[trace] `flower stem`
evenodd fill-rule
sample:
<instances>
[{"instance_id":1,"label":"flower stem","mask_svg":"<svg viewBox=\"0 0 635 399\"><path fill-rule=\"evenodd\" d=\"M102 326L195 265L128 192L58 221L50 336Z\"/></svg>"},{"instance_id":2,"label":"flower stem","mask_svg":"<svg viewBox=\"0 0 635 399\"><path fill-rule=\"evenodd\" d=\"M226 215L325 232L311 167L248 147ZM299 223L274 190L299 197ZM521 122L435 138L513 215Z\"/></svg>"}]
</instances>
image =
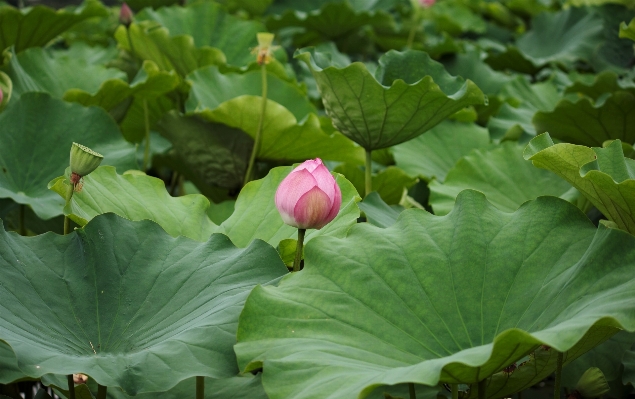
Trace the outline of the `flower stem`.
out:
<instances>
[{"instance_id":1,"label":"flower stem","mask_svg":"<svg viewBox=\"0 0 635 399\"><path fill-rule=\"evenodd\" d=\"M411 29L410 30L409 35L407 40L406 49L411 49L413 44L416 32L418 25L418 18L413 18L413 25Z\"/></svg>"},{"instance_id":2,"label":"flower stem","mask_svg":"<svg viewBox=\"0 0 635 399\"><path fill-rule=\"evenodd\" d=\"M107 388L106 386L98 385L98 390L97 394L96 399L106 399L107 395Z\"/></svg>"},{"instance_id":3,"label":"flower stem","mask_svg":"<svg viewBox=\"0 0 635 399\"><path fill-rule=\"evenodd\" d=\"M458 384L454 383L456 384L451 384L452 394L452 399L458 399Z\"/></svg>"},{"instance_id":4,"label":"flower stem","mask_svg":"<svg viewBox=\"0 0 635 399\"><path fill-rule=\"evenodd\" d=\"M486 399L486 395L487 379L484 379L478 383L478 399Z\"/></svg>"},{"instance_id":5,"label":"flower stem","mask_svg":"<svg viewBox=\"0 0 635 399\"><path fill-rule=\"evenodd\" d=\"M67 374L67 378L69 393L69 399L75 399L75 386L73 376L73 374L69 374L68 376Z\"/></svg>"},{"instance_id":6,"label":"flower stem","mask_svg":"<svg viewBox=\"0 0 635 399\"><path fill-rule=\"evenodd\" d=\"M267 101L267 73L266 64L263 63L261 66L262 84L262 101L260 117L254 141L254 145L252 151L245 176L243 186L247 184L251 180L256 157L259 151L261 145L262 133L264 125L265 114Z\"/></svg>"},{"instance_id":7,"label":"flower stem","mask_svg":"<svg viewBox=\"0 0 635 399\"><path fill-rule=\"evenodd\" d=\"M294 261L293 268L293 272L301 271L300 270L300 266L302 258L303 250L304 236L305 238L306 229L298 229L298 237L296 251L296 255Z\"/></svg>"},{"instance_id":8,"label":"flower stem","mask_svg":"<svg viewBox=\"0 0 635 399\"><path fill-rule=\"evenodd\" d=\"M372 190L372 174L371 165L372 161L371 154L371 150L367 150L366 152L365 173L365 196L369 196L368 195Z\"/></svg>"},{"instance_id":9,"label":"flower stem","mask_svg":"<svg viewBox=\"0 0 635 399\"><path fill-rule=\"evenodd\" d=\"M137 57L136 56L132 40L130 32L130 30L129 25L126 29L128 40L129 41L131 54L135 57Z\"/></svg>"},{"instance_id":10,"label":"flower stem","mask_svg":"<svg viewBox=\"0 0 635 399\"><path fill-rule=\"evenodd\" d=\"M204 377L200 376L196 376L196 399L204 399L204 388L205 384L204 381Z\"/></svg>"},{"instance_id":11,"label":"flower stem","mask_svg":"<svg viewBox=\"0 0 635 399\"><path fill-rule=\"evenodd\" d=\"M25 217L26 207L24 204L20 204L19 207L19 234L23 236L27 236L27 231L25 223Z\"/></svg>"},{"instance_id":12,"label":"flower stem","mask_svg":"<svg viewBox=\"0 0 635 399\"><path fill-rule=\"evenodd\" d=\"M563 354L562 352L558 352L557 362L555 375L554 390L554 399L559 399L560 397L561 379L563 360Z\"/></svg>"},{"instance_id":13,"label":"flower stem","mask_svg":"<svg viewBox=\"0 0 635 399\"><path fill-rule=\"evenodd\" d=\"M70 183L66 193L65 200L65 207L70 205L74 190L74 188L73 184L69 182ZM69 218L66 214L64 217L64 235L69 234L70 232L70 220Z\"/></svg>"},{"instance_id":14,"label":"flower stem","mask_svg":"<svg viewBox=\"0 0 635 399\"><path fill-rule=\"evenodd\" d=\"M416 395L415 390L414 383L409 383L409 393L410 399L416 399Z\"/></svg>"},{"instance_id":15,"label":"flower stem","mask_svg":"<svg viewBox=\"0 0 635 399\"><path fill-rule=\"evenodd\" d=\"M144 115L145 133L145 137L146 141L145 146L143 162L143 171L145 172L149 166L150 150L150 132L149 115L147 103L147 99L144 99L143 102Z\"/></svg>"}]
</instances>

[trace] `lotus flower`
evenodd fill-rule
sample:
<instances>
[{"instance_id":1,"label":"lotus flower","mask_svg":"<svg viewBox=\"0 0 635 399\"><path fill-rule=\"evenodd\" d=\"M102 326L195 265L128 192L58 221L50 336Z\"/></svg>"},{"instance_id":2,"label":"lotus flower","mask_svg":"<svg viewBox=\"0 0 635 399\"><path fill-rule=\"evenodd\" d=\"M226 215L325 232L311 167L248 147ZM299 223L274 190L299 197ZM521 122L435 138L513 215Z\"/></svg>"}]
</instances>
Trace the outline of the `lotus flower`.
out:
<instances>
[{"instance_id":1,"label":"lotus flower","mask_svg":"<svg viewBox=\"0 0 635 399\"><path fill-rule=\"evenodd\" d=\"M275 204L284 222L299 229L319 229L333 220L338 213L341 205L341 191L335 180L319 158L308 160L297 167L280 183L275 196Z\"/></svg>"},{"instance_id":2,"label":"lotus flower","mask_svg":"<svg viewBox=\"0 0 635 399\"><path fill-rule=\"evenodd\" d=\"M435 4L436 0L419 0L419 2L420 6L424 8L428 8Z\"/></svg>"},{"instance_id":3,"label":"lotus flower","mask_svg":"<svg viewBox=\"0 0 635 399\"><path fill-rule=\"evenodd\" d=\"M121 7L119 16L119 20L124 26L129 27L133 20L133 12L129 6L124 2Z\"/></svg>"}]
</instances>

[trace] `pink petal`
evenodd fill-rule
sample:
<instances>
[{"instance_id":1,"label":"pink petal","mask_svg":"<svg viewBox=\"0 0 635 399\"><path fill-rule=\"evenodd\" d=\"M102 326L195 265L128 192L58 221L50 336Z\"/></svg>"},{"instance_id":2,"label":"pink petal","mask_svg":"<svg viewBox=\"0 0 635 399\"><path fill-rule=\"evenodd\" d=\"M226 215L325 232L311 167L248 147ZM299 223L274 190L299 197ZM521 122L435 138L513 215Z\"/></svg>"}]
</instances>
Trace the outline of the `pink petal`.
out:
<instances>
[{"instance_id":1,"label":"pink petal","mask_svg":"<svg viewBox=\"0 0 635 399\"><path fill-rule=\"evenodd\" d=\"M302 196L314 187L317 187L317 182L310 172L306 170L301 170L297 171L292 171L280 184L277 189L275 196L275 201L276 207L280 213L285 223L295 226L294 210L297 203Z\"/></svg>"},{"instance_id":2,"label":"pink petal","mask_svg":"<svg viewBox=\"0 0 635 399\"><path fill-rule=\"evenodd\" d=\"M330 205L332 205L335 194L334 185L335 181L333 177L329 171L324 165L320 163L311 173L316 180L319 188L329 197L330 201Z\"/></svg>"},{"instance_id":3,"label":"pink petal","mask_svg":"<svg viewBox=\"0 0 635 399\"><path fill-rule=\"evenodd\" d=\"M301 170L308 170L309 172L313 172L319 165L323 165L322 161L319 157L314 160L308 160L304 162L297 167L291 172L293 172Z\"/></svg>"},{"instance_id":4,"label":"pink petal","mask_svg":"<svg viewBox=\"0 0 635 399\"><path fill-rule=\"evenodd\" d=\"M331 200L324 192L317 187L311 189L300 198L294 210L294 216L299 228L314 228L318 229L324 226L326 218L330 211L330 207Z\"/></svg>"},{"instance_id":5,"label":"pink petal","mask_svg":"<svg viewBox=\"0 0 635 399\"><path fill-rule=\"evenodd\" d=\"M342 200L341 191L337 183L335 181L334 184L334 198L332 207L328 215L324 224L325 225L329 223L336 217L340 210Z\"/></svg>"}]
</instances>

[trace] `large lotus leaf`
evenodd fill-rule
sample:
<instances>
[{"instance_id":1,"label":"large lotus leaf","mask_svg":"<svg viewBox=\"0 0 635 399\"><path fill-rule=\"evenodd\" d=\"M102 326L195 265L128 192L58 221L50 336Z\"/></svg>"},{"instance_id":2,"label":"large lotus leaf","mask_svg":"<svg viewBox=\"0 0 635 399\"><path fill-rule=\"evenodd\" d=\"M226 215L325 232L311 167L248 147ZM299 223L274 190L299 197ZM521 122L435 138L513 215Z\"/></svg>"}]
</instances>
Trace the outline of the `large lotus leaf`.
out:
<instances>
[{"instance_id":1,"label":"large lotus leaf","mask_svg":"<svg viewBox=\"0 0 635 399\"><path fill-rule=\"evenodd\" d=\"M319 157L326 160L345 161L360 164L364 164L364 150L358 146L338 132L327 133L321 128L319 118L314 114L309 114L307 118L299 122L291 112L283 106L271 100L267 100L261 145L257 155L258 160L276 160L299 161ZM215 110L205 109L198 114L211 122L220 123L239 129L247 133L253 138L256 134L260 117L262 100L260 96L243 95L222 103Z\"/></svg>"},{"instance_id":2,"label":"large lotus leaf","mask_svg":"<svg viewBox=\"0 0 635 399\"><path fill-rule=\"evenodd\" d=\"M0 384L8 384L21 379L25 378L25 374L18 368L17 360L15 354L10 346L3 341L0 341Z\"/></svg>"},{"instance_id":3,"label":"large lotus leaf","mask_svg":"<svg viewBox=\"0 0 635 399\"><path fill-rule=\"evenodd\" d=\"M602 101L601 97L606 96L612 92L623 90L631 90L635 88L635 82L627 79L620 79L616 73L611 71L605 71L599 74L588 74L572 75L572 83L565 89L565 93L588 97L595 102Z\"/></svg>"},{"instance_id":4,"label":"large lotus leaf","mask_svg":"<svg viewBox=\"0 0 635 399\"><path fill-rule=\"evenodd\" d=\"M218 398L227 399L268 399L261 384L261 375L255 375L247 374L234 377L217 379L209 378L205 378L205 398L214 399ZM195 396L196 391L195 378L192 378L182 381L166 392L159 392L143 393L133 396L128 395L119 389L108 389L107 393L109 399L181 399ZM68 397L68 390L66 376L54 375L49 375L43 376L42 381L45 385L55 387L58 394ZM87 383L96 395L97 388L93 381Z\"/></svg>"},{"instance_id":5,"label":"large lotus leaf","mask_svg":"<svg viewBox=\"0 0 635 399\"><path fill-rule=\"evenodd\" d=\"M465 189L474 189L483 192L492 204L504 211L514 211L525 202L544 195L561 196L568 198L571 194L571 185L550 173L533 168L527 168L528 164L523 158L523 147L519 146L513 142L505 142L501 146L489 150L485 149L477 149L457 162L454 168L449 171L444 182L432 181L429 186L431 191L429 201L435 214L444 215L450 212L459 193Z\"/></svg>"},{"instance_id":6,"label":"large lotus leaf","mask_svg":"<svg viewBox=\"0 0 635 399\"><path fill-rule=\"evenodd\" d=\"M438 31L447 32L454 36L458 36L463 33L471 32L478 33L485 33L487 29L487 25L484 19L473 11L462 1L451 1L437 2L430 10L431 18L434 22Z\"/></svg>"},{"instance_id":7,"label":"large lotus leaf","mask_svg":"<svg viewBox=\"0 0 635 399\"><path fill-rule=\"evenodd\" d=\"M121 388L129 394L168 390L182 380L195 376L220 378L233 376L237 372L233 348L238 316L248 293L256 284L264 284L287 273L274 248L259 240L244 250L235 248L227 237L216 234L203 244L184 237L173 238L152 221L132 222L110 213L96 217L82 229L65 236L49 234L28 238L0 231L0 279L13 283L1 287L0 337L13 347L20 369L28 375L38 377L48 373L56 374L85 373L102 385Z\"/></svg>"},{"instance_id":8,"label":"large lotus leaf","mask_svg":"<svg viewBox=\"0 0 635 399\"><path fill-rule=\"evenodd\" d=\"M489 143L489 134L487 130L475 124L470 124L451 121L444 121L430 130L427 134L418 137L408 142L395 146L392 150L396 165L412 176L419 176L427 180L436 179L441 182L445 180L447 173L453 168L457 161L474 149L487 147Z\"/></svg>"},{"instance_id":9,"label":"large lotus leaf","mask_svg":"<svg viewBox=\"0 0 635 399\"><path fill-rule=\"evenodd\" d=\"M401 53L392 50L380 58L377 70L374 77L362 63L354 63L344 67L332 66L326 55L309 48L300 51L296 56L309 66L316 80L327 113L332 120L335 128L368 150L384 148L407 141L423 133L456 112L469 105L485 103L485 97L478 87L471 81L449 75L441 64L434 61L425 53L418 51L409 51Z\"/></svg>"},{"instance_id":10,"label":"large lotus leaf","mask_svg":"<svg viewBox=\"0 0 635 399\"><path fill-rule=\"evenodd\" d=\"M617 229L597 228L574 206L554 197L543 197L527 203L514 213L500 212L479 193L468 189L459 196L453 212L442 218L420 210L405 210L393 226L383 229L360 223L351 229L346 238L319 237L305 247L305 270L283 278L278 287L256 287L249 296L240 318L236 351L242 371L264 367L263 384L270 399L294 398L365 397L375 386L408 382L433 386L441 382L474 384L485 379L536 350L542 344L566 353L569 361L621 329L635 331L634 299L635 279L635 238Z\"/></svg>"},{"instance_id":11,"label":"large lotus leaf","mask_svg":"<svg viewBox=\"0 0 635 399\"><path fill-rule=\"evenodd\" d=\"M516 47L508 46L502 55L490 54L490 59L486 60L497 69L507 68L530 73L549 63L555 62L571 68L577 61L588 61L596 49L604 41L602 17L587 8L571 8L557 12L544 12L535 17L532 21L532 29L526 33L517 40ZM525 64L530 64L518 69Z\"/></svg>"},{"instance_id":12,"label":"large lotus leaf","mask_svg":"<svg viewBox=\"0 0 635 399\"><path fill-rule=\"evenodd\" d=\"M390 206L384 202L377 192L371 192L357 205L365 215L368 222L379 227L388 227L395 223L399 215L404 209L400 206Z\"/></svg>"},{"instance_id":13,"label":"large lotus leaf","mask_svg":"<svg viewBox=\"0 0 635 399\"><path fill-rule=\"evenodd\" d=\"M514 78L507 74L494 70L482 60L481 52L476 49L472 49L462 54L457 54L450 58L442 62L449 73L469 79L476 83L481 90L488 95L492 94L496 94L502 89L504 85L511 82Z\"/></svg>"},{"instance_id":14,"label":"large lotus leaf","mask_svg":"<svg viewBox=\"0 0 635 399\"><path fill-rule=\"evenodd\" d=\"M215 186L230 189L239 189L242 185L249 158L253 145L253 139L243 132L222 124L208 122L195 116L183 116L173 111L164 116L157 125L158 130L173 144L174 154L184 168L177 168L203 192L205 186Z\"/></svg>"},{"instance_id":15,"label":"large lotus leaf","mask_svg":"<svg viewBox=\"0 0 635 399\"><path fill-rule=\"evenodd\" d=\"M627 38L631 40L635 41L635 18L634 18L629 22L628 26L624 21L620 26L619 37L622 38Z\"/></svg>"},{"instance_id":16,"label":"large lotus leaf","mask_svg":"<svg viewBox=\"0 0 635 399\"><path fill-rule=\"evenodd\" d=\"M77 104L70 104L43 93L25 93L18 101L12 102L0 115L0 143L0 197L12 199L16 202L30 205L38 216L43 219L48 219L61 214L65 202L58 195L46 189L48 182L62 173L69 165L69 155L72 142L78 142L104 155L103 164L117 166L122 172L128 169L136 168L136 151L134 145L127 143L122 137L116 124L104 110L96 107L85 108Z\"/></svg>"},{"instance_id":17,"label":"large lotus leaf","mask_svg":"<svg viewBox=\"0 0 635 399\"><path fill-rule=\"evenodd\" d=\"M258 22L241 19L229 14L219 5L213 2L198 2L184 7L178 6L164 7L157 10L147 8L136 16L138 21L148 20L158 22L169 31L171 36L182 35L188 35L192 37L196 47L208 46L220 49L224 53L228 64L239 66L247 65L255 60L250 50L257 45L256 33L266 31L265 26Z\"/></svg>"},{"instance_id":18,"label":"large lotus leaf","mask_svg":"<svg viewBox=\"0 0 635 399\"><path fill-rule=\"evenodd\" d=\"M545 133L533 139L527 146L524 153L525 159L531 160L536 167L549 170L567 181L583 194L600 212L610 220L616 223L620 228L635 234L635 160L625 158L620 141L616 140L605 148L591 148L565 143L554 145L549 134Z\"/></svg>"},{"instance_id":19,"label":"large lotus leaf","mask_svg":"<svg viewBox=\"0 0 635 399\"><path fill-rule=\"evenodd\" d=\"M198 241L206 241L216 227L206 214L209 204L208 199L199 194L173 197L167 192L163 180L142 174L130 174L118 175L114 167L101 166L84 178L82 190L74 193L70 204L64 208L64 213L80 226L84 226L97 215L111 212L133 221L151 220L157 223L169 234L175 237L182 235ZM51 182L50 188L64 198L71 184L67 177L70 173L67 169L67 176L61 176Z\"/></svg>"},{"instance_id":20,"label":"large lotus leaf","mask_svg":"<svg viewBox=\"0 0 635 399\"><path fill-rule=\"evenodd\" d=\"M170 92L176 88L179 83L179 79L174 71L161 71L154 62L146 60L133 81L129 84L121 80L108 80L101 85L98 93L91 93L83 90L73 89L66 92L63 99L73 102L77 102L85 106L100 106L108 110L113 108L129 97L133 97L138 98L142 101L156 98Z\"/></svg>"},{"instance_id":21,"label":"large lotus leaf","mask_svg":"<svg viewBox=\"0 0 635 399\"><path fill-rule=\"evenodd\" d=\"M626 0L620 5L618 0L610 4L606 4L596 8L597 12L601 17L603 21L603 33L604 40L596 49L589 64L597 71L610 70L619 71L621 75L626 73L632 68L633 60L633 52L632 41L619 37L620 25L625 19L630 19L635 17L635 1L631 0ZM627 2L631 4L623 4Z\"/></svg>"},{"instance_id":22,"label":"large lotus leaf","mask_svg":"<svg viewBox=\"0 0 635 399\"><path fill-rule=\"evenodd\" d=\"M188 35L180 35L171 37L169 31L154 21L142 21L138 23L133 23L129 26L127 32L125 26L120 26L115 32L115 37L120 47L128 51L133 52L135 56L144 60L152 60L162 71L176 71L182 78L197 68L211 65L220 65L226 62L225 55L218 49L205 46L201 48L196 48L192 37Z\"/></svg>"},{"instance_id":23,"label":"large lotus leaf","mask_svg":"<svg viewBox=\"0 0 635 399\"><path fill-rule=\"evenodd\" d=\"M388 28L394 27L394 20L390 14L380 9L369 9L365 7L356 7L356 4L369 3L361 1L350 2L346 1L338 1L334 2L321 2L321 8L308 11L299 10L295 3L279 15L275 15L267 20L267 28L276 31L288 27L301 27L310 32L316 32L319 36L334 39L350 33L366 25ZM310 3L302 8L306 8Z\"/></svg>"},{"instance_id":24,"label":"large lotus leaf","mask_svg":"<svg viewBox=\"0 0 635 399\"><path fill-rule=\"evenodd\" d=\"M632 145L635 141L635 90L620 90L606 95L594 103L590 98L582 98L574 102L567 99L561 100L552 112L537 112L532 119L538 133L549 132L553 137L570 143L588 146L601 146L604 141L618 139Z\"/></svg>"},{"instance_id":25,"label":"large lotus leaf","mask_svg":"<svg viewBox=\"0 0 635 399\"><path fill-rule=\"evenodd\" d=\"M504 86L500 92L500 96L509 101L503 105L495 116L491 118L488 124L488 128L493 139L498 140L509 139L527 142L536 135L536 129L531 120L538 111L550 112L554 109L561 97L555 84L549 81L531 84L523 77L519 77Z\"/></svg>"},{"instance_id":26,"label":"large lotus leaf","mask_svg":"<svg viewBox=\"0 0 635 399\"><path fill-rule=\"evenodd\" d=\"M13 99L17 100L24 92L46 92L57 98L62 98L67 90L75 88L92 93L97 92L104 81L111 79L126 80L126 74L116 68L110 68L81 59L67 56L66 51L38 48L29 49L17 55L13 52L9 53L9 61L4 69L13 82Z\"/></svg>"},{"instance_id":27,"label":"large lotus leaf","mask_svg":"<svg viewBox=\"0 0 635 399\"><path fill-rule=\"evenodd\" d=\"M276 190L281 182L291 171L293 167L278 167L271 170L265 178L248 183L241 191L236 202L234 212L220 227L219 232L226 234L238 248L248 246L254 239L261 239L276 247L281 240L289 238L297 238L297 228L284 224L276 208L274 199ZM361 200L353 185L340 174L336 174L335 179L341 190L342 196L342 202L340 210L335 219L320 230L309 229L306 234L305 243L318 236L327 235L341 237L345 236L350 227L355 224L360 215L357 202Z\"/></svg>"},{"instance_id":28,"label":"large lotus leaf","mask_svg":"<svg viewBox=\"0 0 635 399\"><path fill-rule=\"evenodd\" d=\"M107 16L108 12L99 1L87 0L83 5L74 10L69 9L55 10L51 8L39 5L28 9L22 10L7 6L0 6L0 51L14 44L17 53L29 47L39 47L44 46L59 35L81 21L96 16Z\"/></svg>"},{"instance_id":29,"label":"large lotus leaf","mask_svg":"<svg viewBox=\"0 0 635 399\"><path fill-rule=\"evenodd\" d=\"M196 70L186 78L191 82L190 94L185 106L187 112L200 112L206 109L214 110L224 102L242 95L260 96L262 92L262 76L260 70L247 72L243 74L233 73L222 74L215 65ZM302 120L310 113L316 113L316 109L308 99L305 92L296 84L281 79L271 73L267 73L267 98L282 105L292 113L297 120Z\"/></svg>"}]
</instances>

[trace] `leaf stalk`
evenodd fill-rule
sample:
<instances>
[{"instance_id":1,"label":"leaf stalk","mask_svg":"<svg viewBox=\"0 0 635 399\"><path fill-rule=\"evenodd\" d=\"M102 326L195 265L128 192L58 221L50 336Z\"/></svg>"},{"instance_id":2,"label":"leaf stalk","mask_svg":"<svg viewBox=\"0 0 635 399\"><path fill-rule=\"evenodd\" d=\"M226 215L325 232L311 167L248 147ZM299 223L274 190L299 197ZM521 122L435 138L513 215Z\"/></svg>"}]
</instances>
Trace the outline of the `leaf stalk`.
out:
<instances>
[{"instance_id":1,"label":"leaf stalk","mask_svg":"<svg viewBox=\"0 0 635 399\"><path fill-rule=\"evenodd\" d=\"M262 94L262 101L260 117L254 140L254 144L244 179L243 186L247 184L252 178L253 170L255 163L257 154L258 154L261 144L267 101L267 72L266 65L264 62L261 66Z\"/></svg>"}]
</instances>

